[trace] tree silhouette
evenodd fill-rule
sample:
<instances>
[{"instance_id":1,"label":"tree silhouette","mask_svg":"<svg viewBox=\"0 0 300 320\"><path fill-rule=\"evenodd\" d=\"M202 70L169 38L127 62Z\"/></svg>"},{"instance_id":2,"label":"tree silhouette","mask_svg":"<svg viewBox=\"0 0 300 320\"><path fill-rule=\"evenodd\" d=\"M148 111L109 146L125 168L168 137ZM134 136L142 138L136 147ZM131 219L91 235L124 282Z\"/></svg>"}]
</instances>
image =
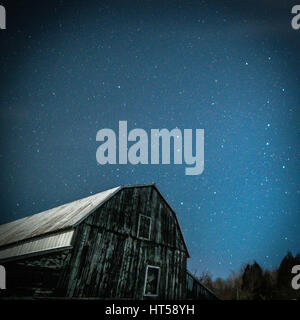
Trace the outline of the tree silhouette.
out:
<instances>
[{"instance_id":1,"label":"tree silhouette","mask_svg":"<svg viewBox=\"0 0 300 320\"><path fill-rule=\"evenodd\" d=\"M256 300L261 299L265 299L264 295L265 293L265 283L262 269L256 261L251 265L252 264L247 264L242 277L242 290L245 294L247 299Z\"/></svg>"}]
</instances>

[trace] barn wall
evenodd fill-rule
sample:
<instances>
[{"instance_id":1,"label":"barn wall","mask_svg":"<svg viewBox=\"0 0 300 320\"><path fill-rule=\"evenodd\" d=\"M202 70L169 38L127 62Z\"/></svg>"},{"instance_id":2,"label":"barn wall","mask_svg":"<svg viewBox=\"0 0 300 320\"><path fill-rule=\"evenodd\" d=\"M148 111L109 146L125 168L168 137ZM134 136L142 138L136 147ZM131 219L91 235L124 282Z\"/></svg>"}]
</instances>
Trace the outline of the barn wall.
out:
<instances>
[{"instance_id":1,"label":"barn wall","mask_svg":"<svg viewBox=\"0 0 300 320\"><path fill-rule=\"evenodd\" d=\"M65 271L64 281L61 285L67 292L67 296L86 297L118 298L139 299L143 298L144 283L147 264L160 267L159 299L177 299L185 297L186 283L186 262L187 254L175 219L171 210L153 187L140 187L138 188L127 188L123 189L100 208L83 221L77 228L75 236L74 245L70 262ZM139 212L152 218L152 224L150 241L141 240L137 236Z\"/></svg>"}]
</instances>

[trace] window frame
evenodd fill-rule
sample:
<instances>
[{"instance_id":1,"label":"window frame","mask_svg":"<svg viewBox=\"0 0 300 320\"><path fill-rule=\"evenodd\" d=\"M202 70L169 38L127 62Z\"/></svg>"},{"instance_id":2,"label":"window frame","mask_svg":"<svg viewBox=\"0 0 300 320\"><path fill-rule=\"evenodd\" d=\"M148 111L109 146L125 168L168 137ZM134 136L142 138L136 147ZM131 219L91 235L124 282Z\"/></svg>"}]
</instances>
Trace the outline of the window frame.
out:
<instances>
[{"instance_id":1,"label":"window frame","mask_svg":"<svg viewBox=\"0 0 300 320\"><path fill-rule=\"evenodd\" d=\"M155 297L159 296L159 292L160 276L160 268L159 266L147 265L146 268L145 278L144 285L143 296L150 297ZM157 285L156 290L157 293L155 294L146 294L146 287L148 275L148 270L149 268L158 269Z\"/></svg>"},{"instance_id":2,"label":"window frame","mask_svg":"<svg viewBox=\"0 0 300 320\"><path fill-rule=\"evenodd\" d=\"M137 233L137 237L140 239L150 241L151 235L152 218L152 217L147 216L142 214L139 214L138 228ZM146 218L150 220L149 230L148 234L148 238L147 238L140 236L140 231L141 221L142 217Z\"/></svg>"}]
</instances>

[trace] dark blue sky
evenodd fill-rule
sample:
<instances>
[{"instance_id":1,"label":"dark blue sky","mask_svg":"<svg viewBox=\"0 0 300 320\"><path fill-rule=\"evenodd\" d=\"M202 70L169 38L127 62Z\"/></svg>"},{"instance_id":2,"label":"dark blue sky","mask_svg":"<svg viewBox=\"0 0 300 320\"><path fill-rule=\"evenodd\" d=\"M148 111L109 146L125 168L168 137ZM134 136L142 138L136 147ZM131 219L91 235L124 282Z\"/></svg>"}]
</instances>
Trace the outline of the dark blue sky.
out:
<instances>
[{"instance_id":1,"label":"dark blue sky","mask_svg":"<svg viewBox=\"0 0 300 320\"><path fill-rule=\"evenodd\" d=\"M300 251L299 173L300 67L300 30L294 31L291 26L293 1L215 1L30 1L10 1L7 7L7 31L0 30L1 55L0 60L1 85L0 90L1 166L0 195L1 208L0 222L5 223L119 185L155 182L177 212L191 255L188 266L192 272L208 271L215 277L225 277L233 270L239 269L243 263L255 259L265 268L276 267L289 249L294 253ZM184 165L98 165L96 159L96 132L103 128L111 128L118 132L118 120L128 120L128 129L143 128L149 133L152 128L205 129L205 170L200 176L185 176Z\"/></svg>"}]
</instances>

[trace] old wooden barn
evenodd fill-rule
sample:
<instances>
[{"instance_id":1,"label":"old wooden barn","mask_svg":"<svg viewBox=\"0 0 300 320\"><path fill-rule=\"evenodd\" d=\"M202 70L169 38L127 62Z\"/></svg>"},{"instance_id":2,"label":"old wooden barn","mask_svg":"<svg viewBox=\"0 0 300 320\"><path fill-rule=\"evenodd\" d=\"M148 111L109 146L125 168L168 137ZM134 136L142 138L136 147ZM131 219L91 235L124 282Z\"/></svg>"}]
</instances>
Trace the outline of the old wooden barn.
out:
<instances>
[{"instance_id":1,"label":"old wooden barn","mask_svg":"<svg viewBox=\"0 0 300 320\"><path fill-rule=\"evenodd\" d=\"M7 277L5 295L10 296L85 298L128 299L216 299L214 295L186 270L189 253L175 212L155 185L144 185L121 186L21 219L0 226L0 264L5 267Z\"/></svg>"}]
</instances>

